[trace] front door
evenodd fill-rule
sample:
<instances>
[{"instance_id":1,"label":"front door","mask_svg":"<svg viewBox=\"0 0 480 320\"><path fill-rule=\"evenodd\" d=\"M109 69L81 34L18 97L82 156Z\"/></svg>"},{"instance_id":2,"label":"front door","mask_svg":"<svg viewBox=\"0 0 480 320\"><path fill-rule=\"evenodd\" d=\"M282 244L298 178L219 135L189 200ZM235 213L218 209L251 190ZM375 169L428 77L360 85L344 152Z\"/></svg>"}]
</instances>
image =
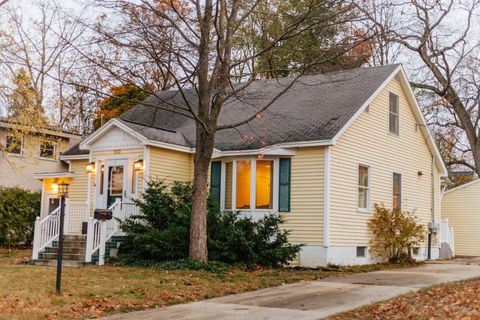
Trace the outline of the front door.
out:
<instances>
[{"instance_id":1,"label":"front door","mask_svg":"<svg viewBox=\"0 0 480 320\"><path fill-rule=\"evenodd\" d=\"M112 160L110 161L106 161L104 171L104 181L106 182L104 185L104 193L106 196L106 208L110 207L118 198L122 201L126 200L127 186L127 179L126 179L128 167L128 161L124 160Z\"/></svg>"}]
</instances>

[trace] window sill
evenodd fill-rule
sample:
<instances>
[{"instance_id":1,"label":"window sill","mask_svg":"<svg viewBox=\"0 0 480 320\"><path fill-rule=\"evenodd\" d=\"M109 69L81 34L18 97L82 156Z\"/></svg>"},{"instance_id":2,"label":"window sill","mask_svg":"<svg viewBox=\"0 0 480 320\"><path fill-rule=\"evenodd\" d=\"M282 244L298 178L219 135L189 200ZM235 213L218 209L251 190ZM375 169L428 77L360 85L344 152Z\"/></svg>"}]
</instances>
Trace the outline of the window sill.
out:
<instances>
[{"instance_id":1,"label":"window sill","mask_svg":"<svg viewBox=\"0 0 480 320\"><path fill-rule=\"evenodd\" d=\"M40 157L37 159L44 161L48 161L55 162L58 160L54 158L50 158Z\"/></svg>"},{"instance_id":2,"label":"window sill","mask_svg":"<svg viewBox=\"0 0 480 320\"><path fill-rule=\"evenodd\" d=\"M22 154L8 153L7 152L7 156L11 157L20 158L24 158L26 157Z\"/></svg>"},{"instance_id":3,"label":"window sill","mask_svg":"<svg viewBox=\"0 0 480 320\"><path fill-rule=\"evenodd\" d=\"M398 134L393 133L389 131L388 130L388 135L392 136L393 137L400 138L399 132Z\"/></svg>"},{"instance_id":4,"label":"window sill","mask_svg":"<svg viewBox=\"0 0 480 320\"><path fill-rule=\"evenodd\" d=\"M361 208L357 208L357 212L362 213L370 213L370 210L368 209Z\"/></svg>"}]
</instances>

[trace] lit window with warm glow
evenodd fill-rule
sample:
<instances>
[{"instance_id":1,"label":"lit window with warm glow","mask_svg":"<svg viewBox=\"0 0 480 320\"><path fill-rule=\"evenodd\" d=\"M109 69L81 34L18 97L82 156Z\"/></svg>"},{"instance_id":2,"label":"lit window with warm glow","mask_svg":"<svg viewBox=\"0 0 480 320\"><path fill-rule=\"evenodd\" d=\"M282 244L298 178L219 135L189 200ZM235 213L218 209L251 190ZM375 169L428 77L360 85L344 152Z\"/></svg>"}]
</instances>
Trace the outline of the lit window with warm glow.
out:
<instances>
[{"instance_id":1,"label":"lit window with warm glow","mask_svg":"<svg viewBox=\"0 0 480 320\"><path fill-rule=\"evenodd\" d=\"M256 209L272 209L273 187L272 189L273 173L273 161L262 160L258 160L256 163Z\"/></svg>"},{"instance_id":2,"label":"lit window with warm glow","mask_svg":"<svg viewBox=\"0 0 480 320\"><path fill-rule=\"evenodd\" d=\"M237 170L236 193L236 209L250 209L251 172L251 161L237 161Z\"/></svg>"}]
</instances>

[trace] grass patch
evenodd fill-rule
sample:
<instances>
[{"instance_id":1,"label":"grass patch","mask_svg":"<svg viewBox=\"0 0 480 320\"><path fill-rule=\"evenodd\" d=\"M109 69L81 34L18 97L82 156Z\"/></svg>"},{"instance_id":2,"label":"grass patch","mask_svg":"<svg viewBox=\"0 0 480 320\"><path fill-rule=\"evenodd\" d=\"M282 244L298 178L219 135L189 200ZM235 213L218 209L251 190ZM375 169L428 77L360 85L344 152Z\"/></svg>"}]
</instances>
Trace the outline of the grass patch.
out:
<instances>
[{"instance_id":1,"label":"grass patch","mask_svg":"<svg viewBox=\"0 0 480 320\"><path fill-rule=\"evenodd\" d=\"M341 276L361 272L366 272L397 267L399 266L384 264L349 267L337 267L331 266L321 269L290 268L248 270L221 267L220 270L191 270L188 265L183 269L161 268L157 267L91 266L80 268L65 268L63 272L62 295L57 297L54 293L55 281L55 268L25 265L24 261L32 254L29 250L14 250L9 252L0 250L0 319L77 319L92 318L113 313L157 307L255 290L294 282L316 280L333 276Z\"/></svg>"}]
</instances>

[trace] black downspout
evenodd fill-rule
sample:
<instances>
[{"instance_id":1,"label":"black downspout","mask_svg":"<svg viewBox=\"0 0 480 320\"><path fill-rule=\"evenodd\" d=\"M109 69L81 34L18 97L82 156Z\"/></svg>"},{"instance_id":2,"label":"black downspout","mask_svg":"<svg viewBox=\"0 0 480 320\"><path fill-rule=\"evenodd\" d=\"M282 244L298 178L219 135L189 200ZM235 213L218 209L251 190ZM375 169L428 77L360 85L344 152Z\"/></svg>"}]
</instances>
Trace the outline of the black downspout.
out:
<instances>
[{"instance_id":1,"label":"black downspout","mask_svg":"<svg viewBox=\"0 0 480 320\"><path fill-rule=\"evenodd\" d=\"M430 260L431 260L431 256L432 240L432 234L430 231L428 234L428 254L427 259Z\"/></svg>"}]
</instances>

